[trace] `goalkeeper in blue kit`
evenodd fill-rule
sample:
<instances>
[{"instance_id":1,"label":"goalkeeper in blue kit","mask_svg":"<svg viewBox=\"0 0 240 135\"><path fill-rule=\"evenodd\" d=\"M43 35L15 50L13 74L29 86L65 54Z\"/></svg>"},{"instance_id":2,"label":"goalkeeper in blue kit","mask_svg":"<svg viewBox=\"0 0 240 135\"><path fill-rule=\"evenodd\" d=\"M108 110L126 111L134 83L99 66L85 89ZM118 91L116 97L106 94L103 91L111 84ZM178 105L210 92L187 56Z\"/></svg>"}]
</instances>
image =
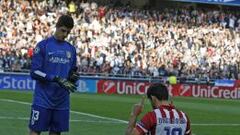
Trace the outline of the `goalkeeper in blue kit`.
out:
<instances>
[{"instance_id":1,"label":"goalkeeper in blue kit","mask_svg":"<svg viewBox=\"0 0 240 135\"><path fill-rule=\"evenodd\" d=\"M36 45L32 59L32 64L30 73L32 78L36 80L36 85L33 97L30 120L29 123L30 135L40 135L41 132L48 131L50 135L59 135L63 132L67 132L69 129L69 124L70 96L69 98L70 92L76 91L76 87L75 84L78 79L78 75L76 72L77 69L76 64L76 50L74 46L64 40L67 37L74 25L73 17L66 15L61 15L56 24L56 30L53 35L41 41Z\"/></svg>"}]
</instances>

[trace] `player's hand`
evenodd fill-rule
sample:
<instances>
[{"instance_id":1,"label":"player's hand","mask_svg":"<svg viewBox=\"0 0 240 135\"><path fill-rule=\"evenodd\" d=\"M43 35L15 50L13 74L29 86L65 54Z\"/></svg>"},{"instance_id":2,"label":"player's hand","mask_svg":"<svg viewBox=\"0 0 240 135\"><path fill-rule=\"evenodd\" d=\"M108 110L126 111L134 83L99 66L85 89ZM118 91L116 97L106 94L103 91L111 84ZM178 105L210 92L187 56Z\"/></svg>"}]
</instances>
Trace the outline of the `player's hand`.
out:
<instances>
[{"instance_id":1,"label":"player's hand","mask_svg":"<svg viewBox=\"0 0 240 135\"><path fill-rule=\"evenodd\" d=\"M143 96L141 99L141 100L137 105L136 103L133 107L132 114L130 114L136 116L141 115L139 114L143 111L145 99L147 97Z\"/></svg>"},{"instance_id":2,"label":"player's hand","mask_svg":"<svg viewBox=\"0 0 240 135\"><path fill-rule=\"evenodd\" d=\"M77 89L77 87L75 86L76 85L66 79L61 78L59 77L55 77L54 80L56 82L60 85L59 86L65 89L70 91L71 92L75 92Z\"/></svg>"},{"instance_id":3,"label":"player's hand","mask_svg":"<svg viewBox=\"0 0 240 135\"><path fill-rule=\"evenodd\" d=\"M70 81L73 83L75 83L79 80L80 74L75 71L70 71L68 79Z\"/></svg>"}]
</instances>

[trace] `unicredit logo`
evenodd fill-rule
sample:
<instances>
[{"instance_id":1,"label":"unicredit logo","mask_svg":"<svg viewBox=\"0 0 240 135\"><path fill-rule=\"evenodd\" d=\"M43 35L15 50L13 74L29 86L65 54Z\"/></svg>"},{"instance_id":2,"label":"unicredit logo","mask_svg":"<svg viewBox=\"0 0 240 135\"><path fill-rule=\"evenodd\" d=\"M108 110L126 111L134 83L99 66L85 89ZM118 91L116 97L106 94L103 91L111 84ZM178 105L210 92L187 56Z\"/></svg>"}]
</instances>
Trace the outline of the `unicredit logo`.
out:
<instances>
[{"instance_id":1,"label":"unicredit logo","mask_svg":"<svg viewBox=\"0 0 240 135\"><path fill-rule=\"evenodd\" d=\"M99 90L97 90L101 93L113 94L111 93L119 94L141 94L139 95L145 94L150 84L151 83L142 82L128 81L124 81L108 80L102 80L98 82L98 86Z\"/></svg>"},{"instance_id":2,"label":"unicredit logo","mask_svg":"<svg viewBox=\"0 0 240 135\"><path fill-rule=\"evenodd\" d=\"M228 87L212 86L202 85L198 85L182 84L179 88L179 95L182 96L202 97L207 98L217 98L234 99L239 99L240 97L240 89L237 87Z\"/></svg>"},{"instance_id":3,"label":"unicredit logo","mask_svg":"<svg viewBox=\"0 0 240 135\"><path fill-rule=\"evenodd\" d=\"M103 84L103 92L106 93L111 93L111 91L115 89L115 82L114 82L110 80L111 81L105 81Z\"/></svg>"},{"instance_id":4,"label":"unicredit logo","mask_svg":"<svg viewBox=\"0 0 240 135\"><path fill-rule=\"evenodd\" d=\"M145 94L149 86L149 84L142 82L117 82L117 90L118 94L141 94L139 95Z\"/></svg>"},{"instance_id":5,"label":"unicredit logo","mask_svg":"<svg viewBox=\"0 0 240 135\"><path fill-rule=\"evenodd\" d=\"M191 86L189 85L187 85L183 84L182 86L181 84L180 90L181 88L180 96L184 96L186 94L191 90Z\"/></svg>"},{"instance_id":6,"label":"unicredit logo","mask_svg":"<svg viewBox=\"0 0 240 135\"><path fill-rule=\"evenodd\" d=\"M240 98L240 92L237 88L231 89L233 90L227 89L226 89L219 87L209 86L202 88L204 87L198 86L193 86L192 89L192 96L195 97L200 97L215 98L219 98L232 99L236 99Z\"/></svg>"}]
</instances>

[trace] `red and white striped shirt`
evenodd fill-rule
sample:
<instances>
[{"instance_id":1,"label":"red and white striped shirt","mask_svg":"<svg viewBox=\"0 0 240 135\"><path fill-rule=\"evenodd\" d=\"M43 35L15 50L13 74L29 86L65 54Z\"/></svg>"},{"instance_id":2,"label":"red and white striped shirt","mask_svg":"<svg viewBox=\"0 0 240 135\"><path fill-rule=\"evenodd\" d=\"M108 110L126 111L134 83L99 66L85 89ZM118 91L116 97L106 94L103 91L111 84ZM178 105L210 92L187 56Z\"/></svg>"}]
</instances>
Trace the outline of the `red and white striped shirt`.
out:
<instances>
[{"instance_id":1,"label":"red and white striped shirt","mask_svg":"<svg viewBox=\"0 0 240 135\"><path fill-rule=\"evenodd\" d=\"M140 122L139 121L136 125L136 129L142 134L155 135L189 135L191 134L190 121L187 115L183 112L175 108L174 106L170 105L163 105L158 108L153 110L152 112L148 112L148 113L144 115Z\"/></svg>"}]
</instances>

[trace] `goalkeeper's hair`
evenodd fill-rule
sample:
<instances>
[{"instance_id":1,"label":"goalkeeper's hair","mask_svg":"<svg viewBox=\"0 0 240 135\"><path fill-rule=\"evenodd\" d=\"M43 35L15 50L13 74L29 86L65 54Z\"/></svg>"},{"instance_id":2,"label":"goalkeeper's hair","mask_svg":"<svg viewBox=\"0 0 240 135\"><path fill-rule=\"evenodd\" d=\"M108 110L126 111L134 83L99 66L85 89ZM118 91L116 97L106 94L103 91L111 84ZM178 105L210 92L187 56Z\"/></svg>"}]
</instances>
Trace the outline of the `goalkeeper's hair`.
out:
<instances>
[{"instance_id":1,"label":"goalkeeper's hair","mask_svg":"<svg viewBox=\"0 0 240 135\"><path fill-rule=\"evenodd\" d=\"M155 96L158 100L162 101L163 100L168 100L169 98L168 87L165 85L161 83L154 83L156 84L152 84L148 89L147 92L147 96L150 100L151 98L151 96Z\"/></svg>"},{"instance_id":2,"label":"goalkeeper's hair","mask_svg":"<svg viewBox=\"0 0 240 135\"><path fill-rule=\"evenodd\" d=\"M72 29L74 25L74 21L72 17L68 15L63 15L59 17L57 23L56 22L56 27L60 27L64 26L68 28Z\"/></svg>"}]
</instances>

